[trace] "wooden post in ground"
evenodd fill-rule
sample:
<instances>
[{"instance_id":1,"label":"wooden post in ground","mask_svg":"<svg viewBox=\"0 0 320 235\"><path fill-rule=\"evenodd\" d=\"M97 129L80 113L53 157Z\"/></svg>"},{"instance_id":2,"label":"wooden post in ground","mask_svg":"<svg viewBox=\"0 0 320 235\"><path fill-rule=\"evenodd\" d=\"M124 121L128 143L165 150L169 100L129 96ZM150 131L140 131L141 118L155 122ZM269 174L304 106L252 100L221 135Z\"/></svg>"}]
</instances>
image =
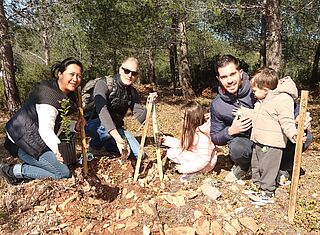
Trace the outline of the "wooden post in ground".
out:
<instances>
[{"instance_id":1,"label":"wooden post in ground","mask_svg":"<svg viewBox=\"0 0 320 235\"><path fill-rule=\"evenodd\" d=\"M296 203L298 184L300 173L301 158L304 132L304 124L306 117L308 98L308 94L309 92L305 90L302 90L301 95L300 108L298 124L298 132L295 149L294 163L290 193L290 196L288 214L289 222L294 224L294 218Z\"/></svg>"},{"instance_id":2,"label":"wooden post in ground","mask_svg":"<svg viewBox=\"0 0 320 235\"><path fill-rule=\"evenodd\" d=\"M82 122L80 122L80 132L82 147L83 160L84 172L85 175L88 175L88 171L87 156L87 146L85 134L85 130L84 123ZM81 91L81 87L79 86L77 90L78 102L79 114L79 118L80 120L84 118L83 115L83 109Z\"/></svg>"},{"instance_id":3,"label":"wooden post in ground","mask_svg":"<svg viewBox=\"0 0 320 235\"><path fill-rule=\"evenodd\" d=\"M156 109L155 105L153 105L152 119L153 127L154 138L156 149L157 163L159 175L160 180L161 182L163 178L162 161L161 157L160 140L160 134L158 122L157 120Z\"/></svg>"},{"instance_id":4,"label":"wooden post in ground","mask_svg":"<svg viewBox=\"0 0 320 235\"><path fill-rule=\"evenodd\" d=\"M156 110L154 100L157 95L156 91L155 93L150 93L148 97L146 106L147 108L147 113L145 123L145 125L142 136L136 165L134 175L134 181L137 181L141 163L142 157L143 149L149 126L150 120L152 118L153 131L156 148L157 162L160 180L164 179L163 178L162 162L161 157L160 142L160 138L159 133L160 133L156 115Z\"/></svg>"},{"instance_id":5,"label":"wooden post in ground","mask_svg":"<svg viewBox=\"0 0 320 235\"><path fill-rule=\"evenodd\" d=\"M138 156L136 165L134 175L134 181L137 181L139 173L142 157L143 149L145 142L145 138L146 140L147 133L149 126L152 109L152 106L153 104L147 101L147 106L146 104L147 112L146 117L145 124L143 132L141 139L141 141Z\"/></svg>"}]
</instances>

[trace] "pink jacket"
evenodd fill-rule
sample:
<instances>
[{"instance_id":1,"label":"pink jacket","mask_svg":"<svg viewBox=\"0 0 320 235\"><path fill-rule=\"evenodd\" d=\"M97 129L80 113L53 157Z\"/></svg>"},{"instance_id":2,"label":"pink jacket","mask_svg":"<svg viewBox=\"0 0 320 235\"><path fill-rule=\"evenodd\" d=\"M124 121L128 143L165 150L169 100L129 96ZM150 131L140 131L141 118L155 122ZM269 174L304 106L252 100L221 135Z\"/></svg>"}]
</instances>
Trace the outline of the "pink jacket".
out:
<instances>
[{"instance_id":1,"label":"pink jacket","mask_svg":"<svg viewBox=\"0 0 320 235\"><path fill-rule=\"evenodd\" d=\"M198 127L196 131L194 140L194 144L191 150L186 150L182 151L180 144L180 140L176 138L168 136L165 139L164 145L170 147L167 152L168 158L178 164L178 171L181 173L191 173L200 172L205 173L211 171L214 167L216 163L217 159L217 151L215 145L211 142L210 135L210 119L202 125Z\"/></svg>"}]
</instances>

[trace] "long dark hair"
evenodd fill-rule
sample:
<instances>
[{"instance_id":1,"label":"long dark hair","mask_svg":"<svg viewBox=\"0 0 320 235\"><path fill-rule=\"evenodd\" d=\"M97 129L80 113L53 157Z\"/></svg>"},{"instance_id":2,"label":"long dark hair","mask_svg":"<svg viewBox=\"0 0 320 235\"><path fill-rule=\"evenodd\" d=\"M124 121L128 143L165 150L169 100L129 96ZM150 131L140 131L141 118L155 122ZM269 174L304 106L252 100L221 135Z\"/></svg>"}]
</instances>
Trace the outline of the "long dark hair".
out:
<instances>
[{"instance_id":1,"label":"long dark hair","mask_svg":"<svg viewBox=\"0 0 320 235\"><path fill-rule=\"evenodd\" d=\"M54 63L51 68L51 74L52 78L58 78L58 74L59 72L62 73L66 70L67 66L71 64L75 64L79 66L81 68L81 72L83 72L83 66L81 62L77 59L73 57L68 57L70 58L67 58L61 62L59 61Z\"/></svg>"},{"instance_id":2,"label":"long dark hair","mask_svg":"<svg viewBox=\"0 0 320 235\"><path fill-rule=\"evenodd\" d=\"M205 121L204 114L205 114L205 110L203 106L197 102L195 101L189 101L188 103L183 106L182 105L182 110L184 110L184 114L183 127L181 139L181 146L182 150L189 150L192 148L197 127L201 126Z\"/></svg>"}]
</instances>

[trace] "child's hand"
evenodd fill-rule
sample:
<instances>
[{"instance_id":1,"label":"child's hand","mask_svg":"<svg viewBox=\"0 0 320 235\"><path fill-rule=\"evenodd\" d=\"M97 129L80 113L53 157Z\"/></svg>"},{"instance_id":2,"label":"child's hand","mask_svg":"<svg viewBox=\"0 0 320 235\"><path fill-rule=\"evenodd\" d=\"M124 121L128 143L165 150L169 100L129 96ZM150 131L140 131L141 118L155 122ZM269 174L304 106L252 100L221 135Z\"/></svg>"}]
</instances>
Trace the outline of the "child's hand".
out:
<instances>
[{"instance_id":1,"label":"child's hand","mask_svg":"<svg viewBox=\"0 0 320 235\"><path fill-rule=\"evenodd\" d=\"M168 141L169 143L168 138L168 136L163 135L163 136L160 137L160 143L163 145L168 146Z\"/></svg>"},{"instance_id":2,"label":"child's hand","mask_svg":"<svg viewBox=\"0 0 320 235\"><path fill-rule=\"evenodd\" d=\"M182 173L181 170L182 170L181 167L183 167L179 164L178 163L175 167L178 172L181 173Z\"/></svg>"},{"instance_id":3,"label":"child's hand","mask_svg":"<svg viewBox=\"0 0 320 235\"><path fill-rule=\"evenodd\" d=\"M304 130L310 130L311 128L311 123L312 119L310 115L310 112L306 112L306 116L304 124ZM299 116L300 115L298 115L295 120L296 124L298 124Z\"/></svg>"},{"instance_id":4,"label":"child's hand","mask_svg":"<svg viewBox=\"0 0 320 235\"><path fill-rule=\"evenodd\" d=\"M210 119L210 113L206 113L205 115L204 113L204 117L206 121L209 119Z\"/></svg>"},{"instance_id":5,"label":"child's hand","mask_svg":"<svg viewBox=\"0 0 320 235\"><path fill-rule=\"evenodd\" d=\"M160 136L162 145L164 145L171 148L172 147L178 147L180 144L180 140L171 136L167 136L163 135L161 138Z\"/></svg>"},{"instance_id":6,"label":"child's hand","mask_svg":"<svg viewBox=\"0 0 320 235\"><path fill-rule=\"evenodd\" d=\"M234 116L238 116L239 119L242 115L242 111L241 108L234 108L232 111L232 115Z\"/></svg>"}]
</instances>

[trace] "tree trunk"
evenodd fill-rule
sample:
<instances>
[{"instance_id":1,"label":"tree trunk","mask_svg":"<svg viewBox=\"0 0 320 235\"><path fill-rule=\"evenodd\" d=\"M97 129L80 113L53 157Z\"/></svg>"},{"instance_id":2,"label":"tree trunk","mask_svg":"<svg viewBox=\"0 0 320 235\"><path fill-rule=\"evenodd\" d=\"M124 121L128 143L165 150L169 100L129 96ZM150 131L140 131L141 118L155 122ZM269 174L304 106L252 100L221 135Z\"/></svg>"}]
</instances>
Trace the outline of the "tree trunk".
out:
<instances>
[{"instance_id":1,"label":"tree trunk","mask_svg":"<svg viewBox=\"0 0 320 235\"><path fill-rule=\"evenodd\" d=\"M149 49L148 52L148 79L152 85L157 84L156 80L155 71L154 63L153 58L153 53L152 49Z\"/></svg>"},{"instance_id":2,"label":"tree trunk","mask_svg":"<svg viewBox=\"0 0 320 235\"><path fill-rule=\"evenodd\" d=\"M183 96L188 99L193 98L195 94L191 86L191 77L189 65L188 56L188 50L186 33L186 29L185 22L181 22L179 23L180 37L180 60L181 68L182 76L181 74L182 84L182 88Z\"/></svg>"},{"instance_id":3,"label":"tree trunk","mask_svg":"<svg viewBox=\"0 0 320 235\"><path fill-rule=\"evenodd\" d=\"M268 0L263 0L263 5L261 19L261 26L260 43L260 67L264 67L267 65L266 58L266 47L267 27L267 23L266 6L266 1Z\"/></svg>"},{"instance_id":4,"label":"tree trunk","mask_svg":"<svg viewBox=\"0 0 320 235\"><path fill-rule=\"evenodd\" d=\"M171 43L170 47L169 48L170 69L170 73L171 83L173 84L173 88L175 94L176 93L177 83L176 71L177 63L176 59L177 57L177 47L175 43Z\"/></svg>"},{"instance_id":5,"label":"tree trunk","mask_svg":"<svg viewBox=\"0 0 320 235\"><path fill-rule=\"evenodd\" d=\"M117 49L115 48L113 48L113 59L112 57L113 61L113 70L114 74L117 74L119 69L118 67L117 54Z\"/></svg>"},{"instance_id":6,"label":"tree trunk","mask_svg":"<svg viewBox=\"0 0 320 235\"><path fill-rule=\"evenodd\" d=\"M309 84L313 87L314 86L319 86L320 88L320 75L318 73L319 62L320 56L320 41L319 44L318 44L314 59L312 71L311 84Z\"/></svg>"},{"instance_id":7,"label":"tree trunk","mask_svg":"<svg viewBox=\"0 0 320 235\"><path fill-rule=\"evenodd\" d=\"M15 79L15 75L13 59L13 54L12 47L7 34L8 26L4 10L4 5L3 0L0 0L0 44L0 56L3 73L3 78L4 90L7 108L11 117L19 108L21 104L18 90Z\"/></svg>"},{"instance_id":8,"label":"tree trunk","mask_svg":"<svg viewBox=\"0 0 320 235\"><path fill-rule=\"evenodd\" d=\"M48 66L50 62L50 49L49 42L48 33L48 29L45 27L43 32L42 35L43 44L45 57L45 64Z\"/></svg>"},{"instance_id":9,"label":"tree trunk","mask_svg":"<svg viewBox=\"0 0 320 235\"><path fill-rule=\"evenodd\" d=\"M282 65L282 53L281 32L282 26L281 22L280 11L280 0L267 0L267 12L268 18L267 23L269 31L269 45L268 62L268 66L272 68L279 74L280 74Z\"/></svg>"}]
</instances>

